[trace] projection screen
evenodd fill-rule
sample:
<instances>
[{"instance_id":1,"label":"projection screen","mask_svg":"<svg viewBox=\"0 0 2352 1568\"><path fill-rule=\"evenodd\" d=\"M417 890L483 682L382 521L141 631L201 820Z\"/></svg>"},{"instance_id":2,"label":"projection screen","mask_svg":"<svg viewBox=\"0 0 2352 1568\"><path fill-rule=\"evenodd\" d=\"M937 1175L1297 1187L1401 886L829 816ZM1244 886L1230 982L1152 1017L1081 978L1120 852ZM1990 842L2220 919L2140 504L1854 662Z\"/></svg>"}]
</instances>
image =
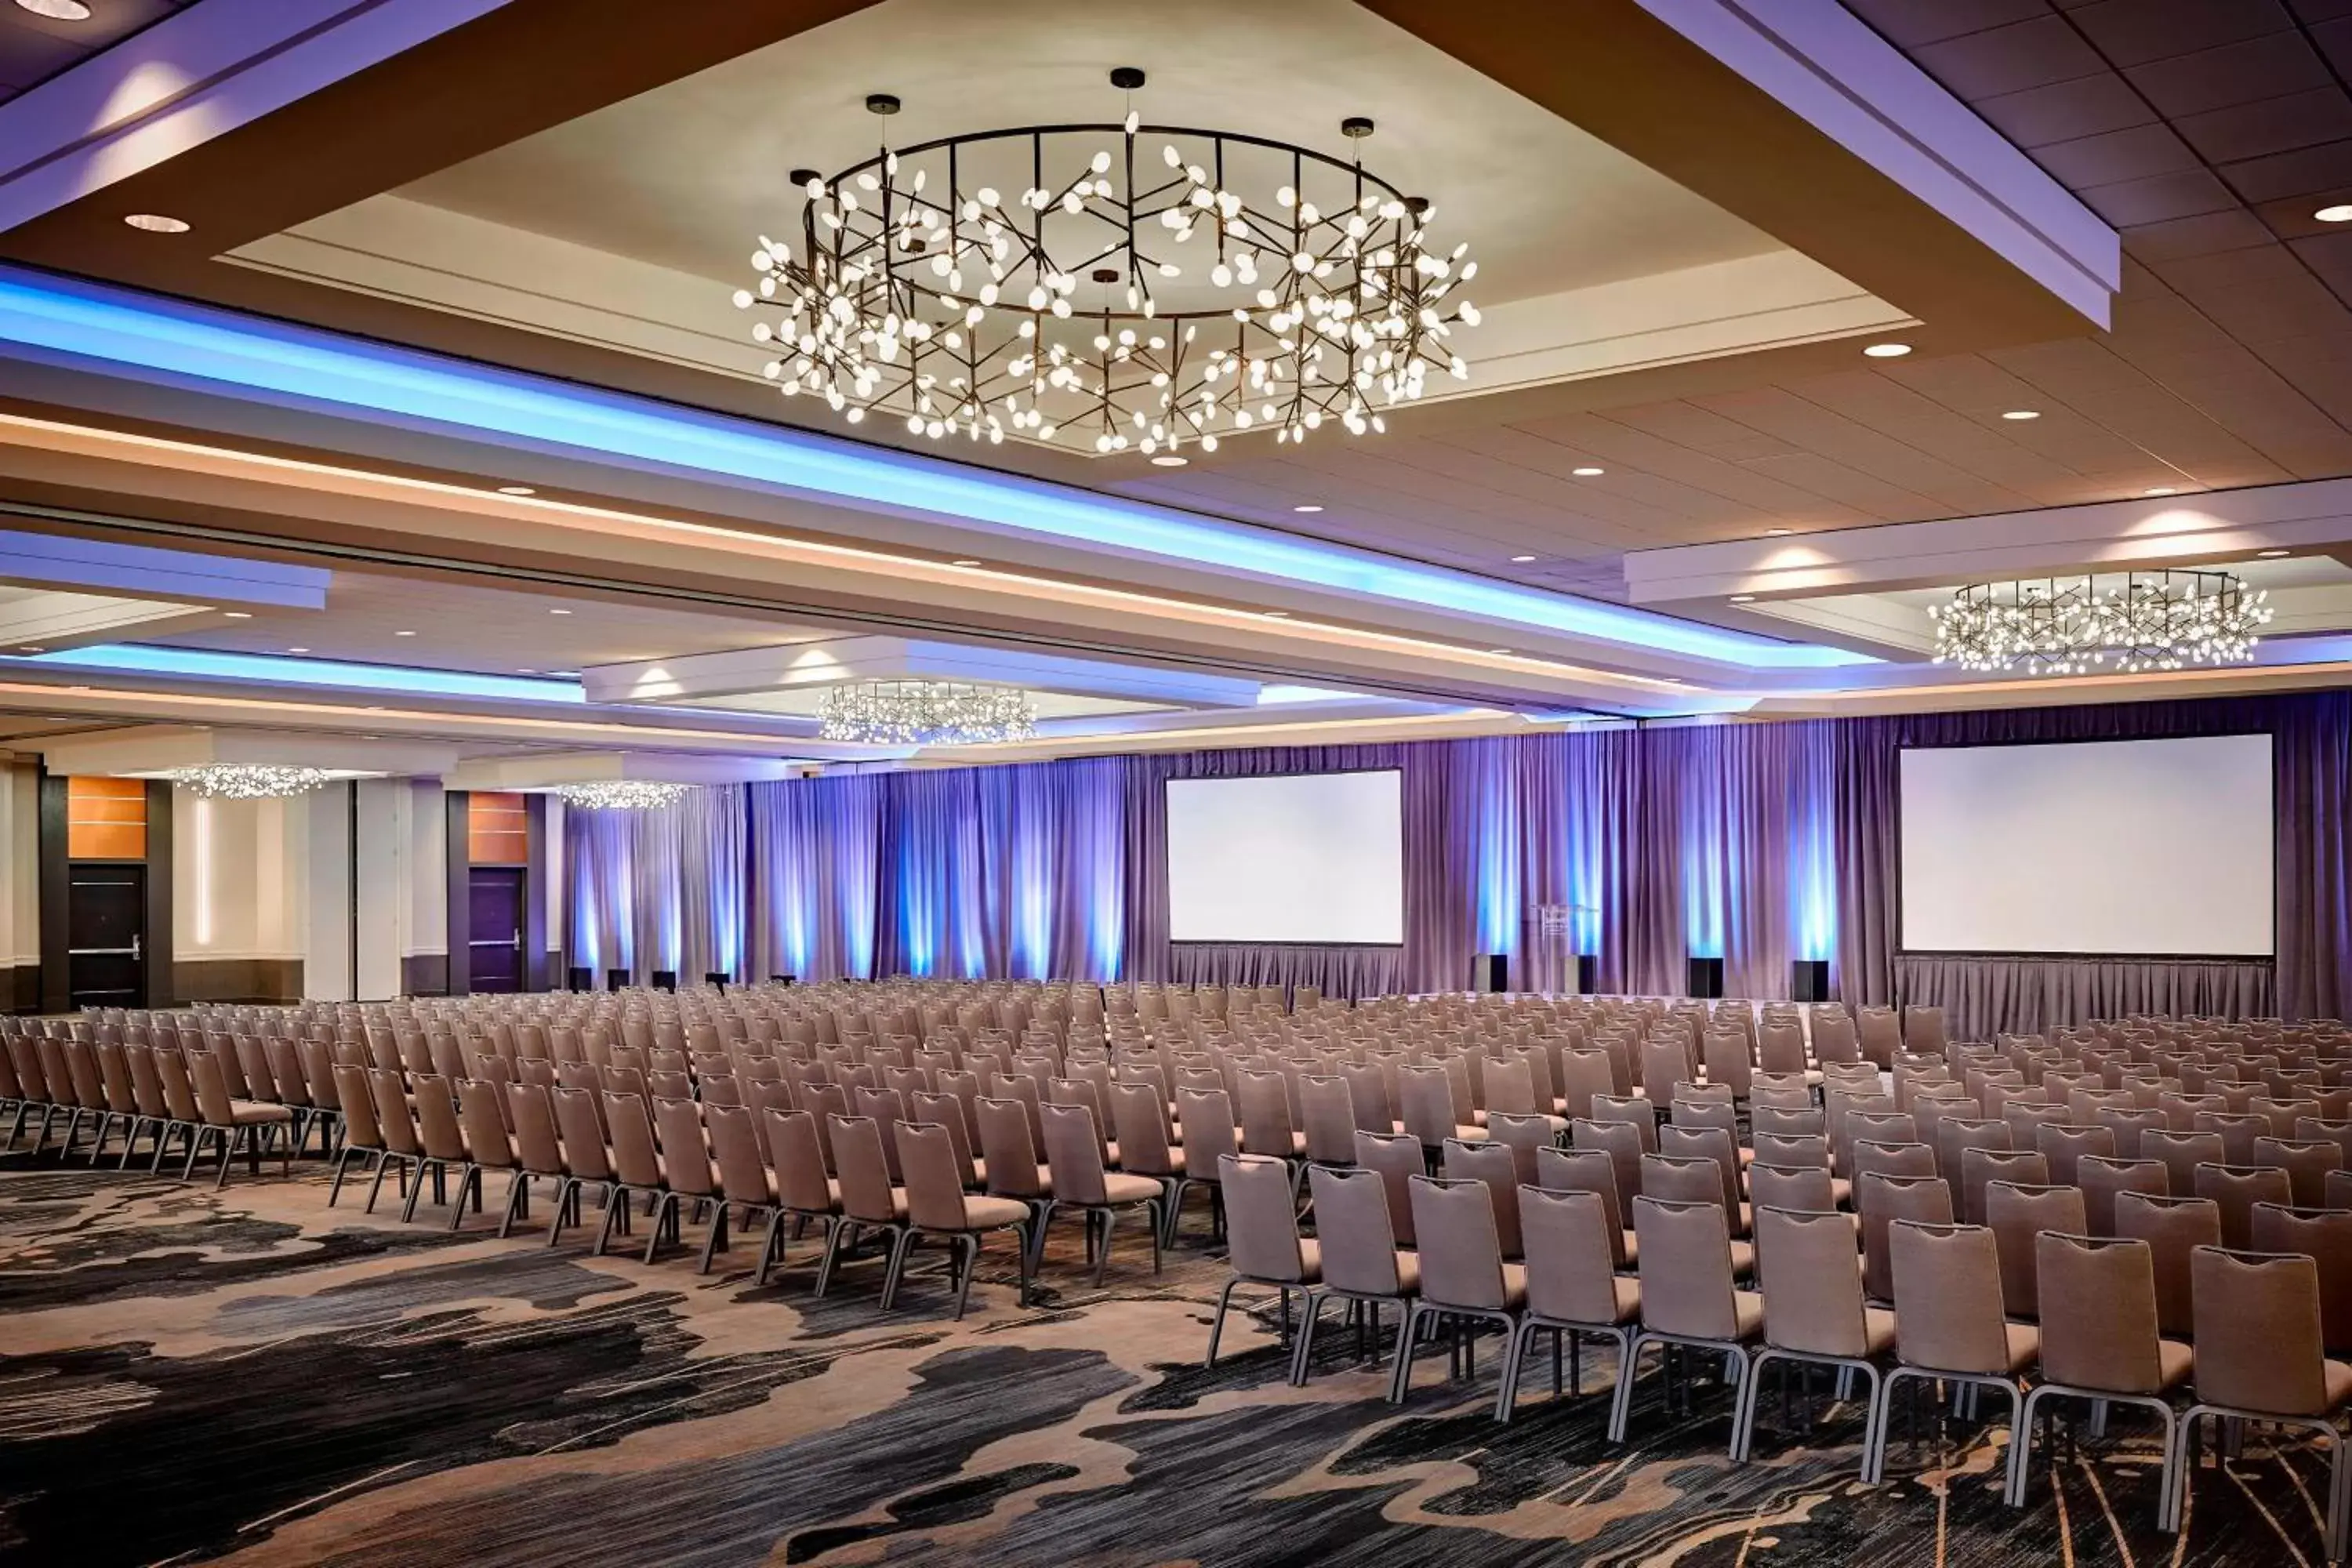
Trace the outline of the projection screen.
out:
<instances>
[{"instance_id":1,"label":"projection screen","mask_svg":"<svg viewBox=\"0 0 2352 1568\"><path fill-rule=\"evenodd\" d=\"M2268 956L2274 952L2273 742L2263 735L2103 742L1912 749L1900 753L1901 945L1908 951L2204 956Z\"/></svg>"},{"instance_id":2,"label":"projection screen","mask_svg":"<svg viewBox=\"0 0 2352 1568\"><path fill-rule=\"evenodd\" d=\"M1180 942L1398 944L1404 939L1401 774L1393 770L1243 778L1169 780L1165 795L1171 938Z\"/></svg>"}]
</instances>

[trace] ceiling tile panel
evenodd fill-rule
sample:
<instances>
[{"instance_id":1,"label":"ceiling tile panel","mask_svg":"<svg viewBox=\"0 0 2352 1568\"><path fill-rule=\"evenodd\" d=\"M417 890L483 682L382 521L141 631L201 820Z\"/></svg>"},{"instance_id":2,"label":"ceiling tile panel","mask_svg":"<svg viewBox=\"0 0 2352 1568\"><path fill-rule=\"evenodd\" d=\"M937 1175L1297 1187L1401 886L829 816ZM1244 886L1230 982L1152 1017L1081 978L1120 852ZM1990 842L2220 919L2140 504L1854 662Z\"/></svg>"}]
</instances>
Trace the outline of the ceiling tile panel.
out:
<instances>
[{"instance_id":1,"label":"ceiling tile panel","mask_svg":"<svg viewBox=\"0 0 2352 1568\"><path fill-rule=\"evenodd\" d=\"M2089 44L2061 16L2047 15L2036 18L1973 33L1909 50L1916 60L1953 91L1969 100L2010 93L2101 73L2105 66Z\"/></svg>"},{"instance_id":2,"label":"ceiling tile panel","mask_svg":"<svg viewBox=\"0 0 2352 1568\"><path fill-rule=\"evenodd\" d=\"M2340 88L2331 85L2304 92L2268 98L2180 119L2175 122L2181 135L2207 160L2224 164L2289 153L2352 138L2352 100Z\"/></svg>"},{"instance_id":3,"label":"ceiling tile panel","mask_svg":"<svg viewBox=\"0 0 2352 1568\"><path fill-rule=\"evenodd\" d=\"M2113 65L2126 68L2185 55L2286 29L2294 24L2277 0L2105 0L2071 9L2070 18Z\"/></svg>"},{"instance_id":4,"label":"ceiling tile panel","mask_svg":"<svg viewBox=\"0 0 2352 1568\"><path fill-rule=\"evenodd\" d=\"M2079 139L2155 122L2161 117L2120 75L2109 74L2077 78L2030 89L1986 98L1971 105L1996 129L2021 148L2032 150L2055 142Z\"/></svg>"},{"instance_id":5,"label":"ceiling tile panel","mask_svg":"<svg viewBox=\"0 0 2352 1568\"><path fill-rule=\"evenodd\" d=\"M2124 76L2162 114L2177 118L2333 85L2332 79L2319 58L2299 32L2282 30L2229 46L2177 56L2134 68Z\"/></svg>"},{"instance_id":6,"label":"ceiling tile panel","mask_svg":"<svg viewBox=\"0 0 2352 1568\"><path fill-rule=\"evenodd\" d=\"M2107 223L2119 228L2189 217L2227 210L2239 204L2216 173L2201 166L2193 170L2079 189L2075 194Z\"/></svg>"},{"instance_id":7,"label":"ceiling tile panel","mask_svg":"<svg viewBox=\"0 0 2352 1568\"><path fill-rule=\"evenodd\" d=\"M2144 263L2154 264L2179 258L2200 256L2231 249L2262 247L2274 243L2276 237L2266 223L2242 207L2233 207L2228 210L2137 226L2122 232L2125 253Z\"/></svg>"},{"instance_id":8,"label":"ceiling tile panel","mask_svg":"<svg viewBox=\"0 0 2352 1568\"><path fill-rule=\"evenodd\" d=\"M1887 37L1909 48L2042 16L2047 13L2043 0L1853 0L1853 8Z\"/></svg>"},{"instance_id":9,"label":"ceiling tile panel","mask_svg":"<svg viewBox=\"0 0 2352 1568\"><path fill-rule=\"evenodd\" d=\"M2199 155L2169 126L2154 123L2035 148L2032 155L2046 171L2073 188L2109 184L2201 168Z\"/></svg>"}]
</instances>

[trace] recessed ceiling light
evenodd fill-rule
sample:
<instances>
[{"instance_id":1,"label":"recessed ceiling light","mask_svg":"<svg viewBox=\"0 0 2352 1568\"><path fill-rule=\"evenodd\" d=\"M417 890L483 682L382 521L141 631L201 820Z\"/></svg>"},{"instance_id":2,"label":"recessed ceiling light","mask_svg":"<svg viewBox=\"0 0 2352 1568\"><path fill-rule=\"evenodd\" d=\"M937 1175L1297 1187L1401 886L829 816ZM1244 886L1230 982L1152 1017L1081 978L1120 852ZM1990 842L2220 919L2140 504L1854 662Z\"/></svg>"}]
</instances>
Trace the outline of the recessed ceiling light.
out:
<instances>
[{"instance_id":1,"label":"recessed ceiling light","mask_svg":"<svg viewBox=\"0 0 2352 1568\"><path fill-rule=\"evenodd\" d=\"M125 216L123 220L128 226L143 232L173 235L188 232L191 226L186 221L166 216L152 214L131 214Z\"/></svg>"},{"instance_id":2,"label":"recessed ceiling light","mask_svg":"<svg viewBox=\"0 0 2352 1568\"><path fill-rule=\"evenodd\" d=\"M561 669L548 671L549 676L559 678L576 678L581 673L577 670Z\"/></svg>"},{"instance_id":3,"label":"recessed ceiling light","mask_svg":"<svg viewBox=\"0 0 2352 1568\"><path fill-rule=\"evenodd\" d=\"M1153 466L1171 468L1187 466L1189 459L1180 455L1165 454L1152 457L1150 460Z\"/></svg>"},{"instance_id":4,"label":"recessed ceiling light","mask_svg":"<svg viewBox=\"0 0 2352 1568\"><path fill-rule=\"evenodd\" d=\"M1865 356L1875 358L1895 358L1906 355L1912 352L1911 346L1906 343L1895 342L1883 342L1868 345L1862 351Z\"/></svg>"},{"instance_id":5,"label":"recessed ceiling light","mask_svg":"<svg viewBox=\"0 0 2352 1568\"><path fill-rule=\"evenodd\" d=\"M2339 204L2325 206L2316 210L2313 215L2317 220L2329 223L2341 223L2352 221L2352 205Z\"/></svg>"},{"instance_id":6,"label":"recessed ceiling light","mask_svg":"<svg viewBox=\"0 0 2352 1568\"><path fill-rule=\"evenodd\" d=\"M533 675L539 672L533 668L530 667L520 667L516 672L526 675Z\"/></svg>"},{"instance_id":7,"label":"recessed ceiling light","mask_svg":"<svg viewBox=\"0 0 2352 1568\"><path fill-rule=\"evenodd\" d=\"M573 612L567 608L555 607L550 609L549 614L558 616L569 616Z\"/></svg>"},{"instance_id":8,"label":"recessed ceiling light","mask_svg":"<svg viewBox=\"0 0 2352 1568\"><path fill-rule=\"evenodd\" d=\"M1291 510L1296 513L1304 514L1320 513L1325 510L1321 505L1316 504L1295 505Z\"/></svg>"},{"instance_id":9,"label":"recessed ceiling light","mask_svg":"<svg viewBox=\"0 0 2352 1568\"><path fill-rule=\"evenodd\" d=\"M1486 650L1489 655L1496 656L1508 656L1514 651L1507 647L1494 647Z\"/></svg>"},{"instance_id":10,"label":"recessed ceiling light","mask_svg":"<svg viewBox=\"0 0 2352 1568\"><path fill-rule=\"evenodd\" d=\"M1282 610L1270 610L1262 613L1269 618L1287 618L1289 612Z\"/></svg>"},{"instance_id":11,"label":"recessed ceiling light","mask_svg":"<svg viewBox=\"0 0 2352 1568\"><path fill-rule=\"evenodd\" d=\"M1583 466L1572 468L1572 474L1576 477L1600 477L1606 471L1600 467L1591 466Z\"/></svg>"},{"instance_id":12,"label":"recessed ceiling light","mask_svg":"<svg viewBox=\"0 0 2352 1568\"><path fill-rule=\"evenodd\" d=\"M395 630L394 636L401 637L410 637L418 635L413 630Z\"/></svg>"},{"instance_id":13,"label":"recessed ceiling light","mask_svg":"<svg viewBox=\"0 0 2352 1568\"><path fill-rule=\"evenodd\" d=\"M89 20L92 15L91 7L82 0L16 0L19 7L35 15L55 20L68 21Z\"/></svg>"},{"instance_id":14,"label":"recessed ceiling light","mask_svg":"<svg viewBox=\"0 0 2352 1568\"><path fill-rule=\"evenodd\" d=\"M2153 487L2146 489L2142 492L2145 497L2160 497L2170 496L2177 493L2174 487Z\"/></svg>"},{"instance_id":15,"label":"recessed ceiling light","mask_svg":"<svg viewBox=\"0 0 2352 1568\"><path fill-rule=\"evenodd\" d=\"M1735 604L1742 604L1752 603L1756 596L1751 594L1732 595L1729 598L1729 602Z\"/></svg>"},{"instance_id":16,"label":"recessed ceiling light","mask_svg":"<svg viewBox=\"0 0 2352 1568\"><path fill-rule=\"evenodd\" d=\"M1787 528L1773 528L1766 530L1767 537L1782 537L1789 536L1793 531Z\"/></svg>"},{"instance_id":17,"label":"recessed ceiling light","mask_svg":"<svg viewBox=\"0 0 2352 1568\"><path fill-rule=\"evenodd\" d=\"M978 568L982 564L980 561L972 559L959 559L950 563L952 566L960 568Z\"/></svg>"},{"instance_id":18,"label":"recessed ceiling light","mask_svg":"<svg viewBox=\"0 0 2352 1568\"><path fill-rule=\"evenodd\" d=\"M2260 559L2274 559L2286 557L2290 552L2287 549L2270 549L2257 552Z\"/></svg>"},{"instance_id":19,"label":"recessed ceiling light","mask_svg":"<svg viewBox=\"0 0 2352 1568\"><path fill-rule=\"evenodd\" d=\"M226 618L238 619L253 619L251 612L227 611L223 613Z\"/></svg>"},{"instance_id":20,"label":"recessed ceiling light","mask_svg":"<svg viewBox=\"0 0 2352 1568\"><path fill-rule=\"evenodd\" d=\"M44 651L43 647L36 645L19 645L17 651L27 654L38 654Z\"/></svg>"},{"instance_id":21,"label":"recessed ceiling light","mask_svg":"<svg viewBox=\"0 0 2352 1568\"><path fill-rule=\"evenodd\" d=\"M2004 420L2014 421L2026 421L2039 418L2041 416L2038 410L2021 409L2003 412L2001 416Z\"/></svg>"},{"instance_id":22,"label":"recessed ceiling light","mask_svg":"<svg viewBox=\"0 0 2352 1568\"><path fill-rule=\"evenodd\" d=\"M1513 563L1529 563L1537 560L1536 555L1527 554L1520 554L1509 558Z\"/></svg>"},{"instance_id":23,"label":"recessed ceiling light","mask_svg":"<svg viewBox=\"0 0 2352 1568\"><path fill-rule=\"evenodd\" d=\"M308 654L310 650L306 647L290 647L286 650L289 654L295 655Z\"/></svg>"},{"instance_id":24,"label":"recessed ceiling light","mask_svg":"<svg viewBox=\"0 0 2352 1568\"><path fill-rule=\"evenodd\" d=\"M537 492L533 487L522 485L499 486L498 493L504 495L521 497L534 496Z\"/></svg>"}]
</instances>

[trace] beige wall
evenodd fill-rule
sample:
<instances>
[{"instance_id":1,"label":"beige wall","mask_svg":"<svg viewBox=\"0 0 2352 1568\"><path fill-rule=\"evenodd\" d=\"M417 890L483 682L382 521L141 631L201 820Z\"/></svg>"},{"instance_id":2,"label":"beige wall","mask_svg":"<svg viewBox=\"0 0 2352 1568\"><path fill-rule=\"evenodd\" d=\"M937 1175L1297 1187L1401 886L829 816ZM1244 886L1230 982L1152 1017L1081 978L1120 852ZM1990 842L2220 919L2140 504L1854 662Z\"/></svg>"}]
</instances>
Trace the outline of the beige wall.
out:
<instances>
[{"instance_id":1,"label":"beige wall","mask_svg":"<svg viewBox=\"0 0 2352 1568\"><path fill-rule=\"evenodd\" d=\"M38 901L38 801L37 763L28 758L0 761L0 967L37 966L39 961Z\"/></svg>"}]
</instances>

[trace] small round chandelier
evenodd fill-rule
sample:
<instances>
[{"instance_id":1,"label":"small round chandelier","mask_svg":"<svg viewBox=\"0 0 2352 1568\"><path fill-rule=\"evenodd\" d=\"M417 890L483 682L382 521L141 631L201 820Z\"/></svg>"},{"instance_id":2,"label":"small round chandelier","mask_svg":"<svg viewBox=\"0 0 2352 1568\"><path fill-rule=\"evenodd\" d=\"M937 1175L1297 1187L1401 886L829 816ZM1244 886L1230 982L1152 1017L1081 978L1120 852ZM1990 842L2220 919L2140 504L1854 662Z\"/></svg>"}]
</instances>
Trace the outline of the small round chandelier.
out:
<instances>
[{"instance_id":1,"label":"small round chandelier","mask_svg":"<svg viewBox=\"0 0 2352 1568\"><path fill-rule=\"evenodd\" d=\"M1036 737L1034 707L1028 694L1018 689L963 683L907 680L874 682L831 688L821 701L822 740L891 746L1000 744L1025 742Z\"/></svg>"},{"instance_id":2,"label":"small round chandelier","mask_svg":"<svg viewBox=\"0 0 2352 1568\"><path fill-rule=\"evenodd\" d=\"M1137 451L1168 459L1191 442L1213 451L1221 436L1268 427L1287 443L1333 422L1355 435L1385 429L1381 409L1420 398L1431 375L1467 378L1468 363L1447 344L1454 323L1476 324L1476 308L1452 296L1477 269L1459 244L1449 253L1429 249L1430 205L1362 167L1307 148L1233 132L1144 124L1131 109L1120 123L1017 127L893 148L832 175L793 171L805 198L796 241L761 236L751 259L759 282L734 294L738 307L761 312L751 335L777 354L763 369L786 395L819 396L848 420L895 418L912 433L999 442L1010 436L1104 455ZM1114 89L1140 89L1145 73L1127 67L1110 73ZM1360 148L1374 122L1356 116L1339 127ZM878 116L898 112L899 100L879 93L866 102Z\"/></svg>"},{"instance_id":3,"label":"small round chandelier","mask_svg":"<svg viewBox=\"0 0 2352 1568\"><path fill-rule=\"evenodd\" d=\"M329 784L331 775L322 769L299 765L215 763L169 770L162 775L203 798L239 800L286 798L302 795Z\"/></svg>"},{"instance_id":4,"label":"small round chandelier","mask_svg":"<svg viewBox=\"0 0 2352 1568\"><path fill-rule=\"evenodd\" d=\"M551 792L571 806L583 809L647 810L671 806L684 798L692 786L672 782L632 780L601 780L553 786Z\"/></svg>"},{"instance_id":5,"label":"small round chandelier","mask_svg":"<svg viewBox=\"0 0 2352 1568\"><path fill-rule=\"evenodd\" d=\"M2258 631L2274 616L2264 592L2248 588L2242 577L2221 571L2162 570L1971 585L1957 591L1948 604L1929 607L1937 628L1937 660L1977 671L2024 670L2035 674L2078 675L2102 669L2127 673L2248 661L2259 643Z\"/></svg>"}]
</instances>

